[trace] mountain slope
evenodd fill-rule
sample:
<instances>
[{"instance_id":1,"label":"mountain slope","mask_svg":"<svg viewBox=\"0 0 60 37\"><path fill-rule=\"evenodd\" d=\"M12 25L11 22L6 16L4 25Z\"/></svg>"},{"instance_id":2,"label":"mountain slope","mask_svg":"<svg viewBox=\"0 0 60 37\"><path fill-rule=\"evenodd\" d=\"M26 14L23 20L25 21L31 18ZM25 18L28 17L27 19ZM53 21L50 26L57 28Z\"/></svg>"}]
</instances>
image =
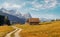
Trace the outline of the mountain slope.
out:
<instances>
[{"instance_id":1,"label":"mountain slope","mask_svg":"<svg viewBox=\"0 0 60 37\"><path fill-rule=\"evenodd\" d=\"M23 18L19 18L13 15L8 14L3 12L3 11L0 10L0 15L7 16L8 16L9 20L14 22L15 21L18 23L22 23L20 24L25 23L25 19Z\"/></svg>"}]
</instances>

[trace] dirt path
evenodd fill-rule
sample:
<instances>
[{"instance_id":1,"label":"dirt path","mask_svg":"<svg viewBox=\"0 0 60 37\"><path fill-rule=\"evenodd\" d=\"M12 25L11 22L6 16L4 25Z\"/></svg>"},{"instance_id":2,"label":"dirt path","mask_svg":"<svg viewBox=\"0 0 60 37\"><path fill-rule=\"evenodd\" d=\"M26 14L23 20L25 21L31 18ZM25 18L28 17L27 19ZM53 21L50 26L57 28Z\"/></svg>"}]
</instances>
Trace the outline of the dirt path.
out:
<instances>
[{"instance_id":1,"label":"dirt path","mask_svg":"<svg viewBox=\"0 0 60 37\"><path fill-rule=\"evenodd\" d=\"M20 29L16 32L15 32L14 36L15 34L15 37L20 37L19 33L20 33L22 29Z\"/></svg>"},{"instance_id":2,"label":"dirt path","mask_svg":"<svg viewBox=\"0 0 60 37\"><path fill-rule=\"evenodd\" d=\"M20 29L14 26L11 27L15 28L15 30L7 34L5 37L11 37L11 33L12 35L14 32L14 37L20 37L20 35L19 34L22 29Z\"/></svg>"}]
</instances>

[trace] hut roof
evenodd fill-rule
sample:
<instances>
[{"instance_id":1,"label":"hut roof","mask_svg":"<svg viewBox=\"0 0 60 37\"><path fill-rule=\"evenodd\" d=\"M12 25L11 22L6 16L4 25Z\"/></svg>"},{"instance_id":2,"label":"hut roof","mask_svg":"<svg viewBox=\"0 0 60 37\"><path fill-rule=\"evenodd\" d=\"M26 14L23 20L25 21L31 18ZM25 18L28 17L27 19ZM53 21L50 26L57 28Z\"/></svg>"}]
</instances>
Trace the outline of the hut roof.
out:
<instances>
[{"instance_id":1,"label":"hut roof","mask_svg":"<svg viewBox=\"0 0 60 37\"><path fill-rule=\"evenodd\" d=\"M39 22L39 18L29 18L29 20L28 18L29 22Z\"/></svg>"}]
</instances>

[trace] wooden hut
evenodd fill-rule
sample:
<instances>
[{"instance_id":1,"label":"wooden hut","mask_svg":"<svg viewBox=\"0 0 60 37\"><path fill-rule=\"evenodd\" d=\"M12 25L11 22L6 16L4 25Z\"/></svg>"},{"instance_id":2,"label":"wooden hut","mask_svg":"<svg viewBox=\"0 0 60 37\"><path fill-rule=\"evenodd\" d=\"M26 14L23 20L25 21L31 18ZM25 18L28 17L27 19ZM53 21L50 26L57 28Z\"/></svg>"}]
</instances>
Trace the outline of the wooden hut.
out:
<instances>
[{"instance_id":1,"label":"wooden hut","mask_svg":"<svg viewBox=\"0 0 60 37\"><path fill-rule=\"evenodd\" d=\"M31 25L38 25L40 21L39 18L29 18L29 20L28 18L26 22Z\"/></svg>"}]
</instances>

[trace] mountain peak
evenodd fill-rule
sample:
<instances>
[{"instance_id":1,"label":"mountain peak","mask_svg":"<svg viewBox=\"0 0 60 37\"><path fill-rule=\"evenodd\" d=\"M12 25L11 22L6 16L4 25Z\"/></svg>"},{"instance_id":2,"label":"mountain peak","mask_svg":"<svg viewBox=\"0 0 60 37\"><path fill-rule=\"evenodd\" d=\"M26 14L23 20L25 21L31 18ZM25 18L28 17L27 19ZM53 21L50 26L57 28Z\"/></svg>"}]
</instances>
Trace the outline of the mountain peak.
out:
<instances>
[{"instance_id":1,"label":"mountain peak","mask_svg":"<svg viewBox=\"0 0 60 37\"><path fill-rule=\"evenodd\" d=\"M27 13L22 16L27 19L29 18L32 18L31 14L29 13Z\"/></svg>"}]
</instances>

